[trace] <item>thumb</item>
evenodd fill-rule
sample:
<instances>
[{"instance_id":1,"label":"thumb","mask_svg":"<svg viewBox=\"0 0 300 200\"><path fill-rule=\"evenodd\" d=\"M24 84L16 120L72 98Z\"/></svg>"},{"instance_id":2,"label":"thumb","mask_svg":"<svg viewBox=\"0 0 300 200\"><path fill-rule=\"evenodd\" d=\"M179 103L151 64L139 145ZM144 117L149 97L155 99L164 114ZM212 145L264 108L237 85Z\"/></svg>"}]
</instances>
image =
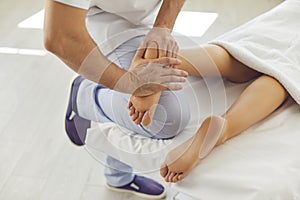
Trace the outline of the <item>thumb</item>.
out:
<instances>
[{"instance_id":1,"label":"thumb","mask_svg":"<svg viewBox=\"0 0 300 200\"><path fill-rule=\"evenodd\" d=\"M155 42L150 42L147 47L146 51L145 52L144 58L147 59L155 59L159 57L158 44Z\"/></svg>"},{"instance_id":2,"label":"thumb","mask_svg":"<svg viewBox=\"0 0 300 200\"><path fill-rule=\"evenodd\" d=\"M135 55L133 59L135 61L141 59L143 59L146 51L146 48L138 48Z\"/></svg>"}]
</instances>

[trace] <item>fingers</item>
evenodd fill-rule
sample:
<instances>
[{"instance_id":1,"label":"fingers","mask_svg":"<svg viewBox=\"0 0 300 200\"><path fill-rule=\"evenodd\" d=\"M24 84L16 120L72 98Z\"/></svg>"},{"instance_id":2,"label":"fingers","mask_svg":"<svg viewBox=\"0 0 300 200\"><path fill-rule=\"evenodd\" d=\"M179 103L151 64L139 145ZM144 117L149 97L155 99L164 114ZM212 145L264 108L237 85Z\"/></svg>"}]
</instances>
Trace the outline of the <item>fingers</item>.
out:
<instances>
[{"instance_id":1,"label":"fingers","mask_svg":"<svg viewBox=\"0 0 300 200\"><path fill-rule=\"evenodd\" d=\"M179 49L177 44L175 42L175 46L170 47L168 48L169 50L167 52L167 57L177 58L177 56ZM175 65L172 65L169 67L174 68L175 68Z\"/></svg>"},{"instance_id":2,"label":"fingers","mask_svg":"<svg viewBox=\"0 0 300 200\"><path fill-rule=\"evenodd\" d=\"M166 50L166 57L170 57L174 58L173 55L173 51L170 47L169 45L167 52Z\"/></svg>"},{"instance_id":3,"label":"fingers","mask_svg":"<svg viewBox=\"0 0 300 200\"><path fill-rule=\"evenodd\" d=\"M179 50L179 48L176 42L172 42L172 43L168 45L167 52L167 57L169 57L176 58Z\"/></svg>"},{"instance_id":4,"label":"fingers","mask_svg":"<svg viewBox=\"0 0 300 200\"><path fill-rule=\"evenodd\" d=\"M183 70L171 68L162 68L163 69L158 69L160 70L160 74L155 78L165 78L169 79L171 77L176 77L174 76L182 77L186 77L188 76L188 72L187 72ZM161 80L157 80L162 83L164 82L168 82L164 80L163 81ZM154 66L157 67L161 68L162 67L160 66Z\"/></svg>"},{"instance_id":5,"label":"fingers","mask_svg":"<svg viewBox=\"0 0 300 200\"><path fill-rule=\"evenodd\" d=\"M188 76L188 72L187 72L183 70L171 68L167 68L166 70L165 68L165 73L163 74L169 75L167 76L173 75L177 76L186 77Z\"/></svg>"},{"instance_id":6,"label":"fingers","mask_svg":"<svg viewBox=\"0 0 300 200\"><path fill-rule=\"evenodd\" d=\"M167 57L176 58L179 50L179 48L176 42L172 42L171 44L164 43L159 46L157 42L156 41L152 41L145 44L141 46L144 48L146 48L146 50L144 54L144 58L147 59L151 59ZM149 55L150 52L150 57Z\"/></svg>"},{"instance_id":7,"label":"fingers","mask_svg":"<svg viewBox=\"0 0 300 200\"><path fill-rule=\"evenodd\" d=\"M180 47L176 46L174 51L172 51L172 56L173 58L177 58L178 52L179 52L179 48Z\"/></svg>"},{"instance_id":8,"label":"fingers","mask_svg":"<svg viewBox=\"0 0 300 200\"><path fill-rule=\"evenodd\" d=\"M159 49L159 58L166 57L168 57L167 54L168 51L166 50L168 49L163 47Z\"/></svg>"},{"instance_id":9,"label":"fingers","mask_svg":"<svg viewBox=\"0 0 300 200\"><path fill-rule=\"evenodd\" d=\"M163 57L159 58L151 60L152 63L155 63L163 65L179 65L183 62L180 59L168 57Z\"/></svg>"},{"instance_id":10,"label":"fingers","mask_svg":"<svg viewBox=\"0 0 300 200\"><path fill-rule=\"evenodd\" d=\"M172 76L168 76L164 77L162 81L164 83L160 84L162 90L180 90L184 87L182 85L178 84L174 84L176 81L176 83L181 82L185 82L186 80L186 79L182 77ZM172 85L171 83L172 81Z\"/></svg>"},{"instance_id":11,"label":"fingers","mask_svg":"<svg viewBox=\"0 0 300 200\"><path fill-rule=\"evenodd\" d=\"M165 91L175 91L183 89L183 86L179 84L173 84L175 83L171 84L166 83L164 84L155 84L155 88L154 89L153 88L151 94L149 89L147 93L145 94L147 95L143 95L146 93L140 93L140 91L138 91L138 90L133 93L133 95L138 96L146 96L154 94L158 92Z\"/></svg>"},{"instance_id":12,"label":"fingers","mask_svg":"<svg viewBox=\"0 0 300 200\"><path fill-rule=\"evenodd\" d=\"M177 54L179 49L178 46L177 42L173 39L171 40L165 40L161 41L160 45L159 46L159 57L171 57L175 58Z\"/></svg>"},{"instance_id":13,"label":"fingers","mask_svg":"<svg viewBox=\"0 0 300 200\"><path fill-rule=\"evenodd\" d=\"M162 78L162 83L177 82L185 82L186 80L187 79L183 77L173 76L166 76Z\"/></svg>"},{"instance_id":14,"label":"fingers","mask_svg":"<svg viewBox=\"0 0 300 200\"><path fill-rule=\"evenodd\" d=\"M181 85L177 84L162 84L161 87L162 92L164 90L174 90L172 91L181 90L183 87Z\"/></svg>"}]
</instances>

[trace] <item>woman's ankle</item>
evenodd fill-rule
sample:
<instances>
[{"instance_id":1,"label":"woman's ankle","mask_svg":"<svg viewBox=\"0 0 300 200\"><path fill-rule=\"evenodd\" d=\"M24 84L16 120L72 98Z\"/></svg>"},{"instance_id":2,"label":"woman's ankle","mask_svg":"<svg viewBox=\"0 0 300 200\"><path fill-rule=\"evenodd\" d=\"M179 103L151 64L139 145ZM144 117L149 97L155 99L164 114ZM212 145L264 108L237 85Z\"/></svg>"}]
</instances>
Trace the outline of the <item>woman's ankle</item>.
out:
<instances>
[{"instance_id":1,"label":"woman's ankle","mask_svg":"<svg viewBox=\"0 0 300 200\"><path fill-rule=\"evenodd\" d=\"M224 143L230 138L231 132L228 119L225 118L227 117L220 116L220 119L221 117L224 121L223 129L222 130L222 134L219 139L216 145L216 146L220 145Z\"/></svg>"},{"instance_id":2,"label":"woman's ankle","mask_svg":"<svg viewBox=\"0 0 300 200\"><path fill-rule=\"evenodd\" d=\"M203 140L202 145L200 152L200 158L203 158L208 155L211 150L216 146L220 144L225 140L227 133L227 122L225 118L218 116L210 116L204 120L197 134L199 135L203 134L205 135L202 135Z\"/></svg>"}]
</instances>

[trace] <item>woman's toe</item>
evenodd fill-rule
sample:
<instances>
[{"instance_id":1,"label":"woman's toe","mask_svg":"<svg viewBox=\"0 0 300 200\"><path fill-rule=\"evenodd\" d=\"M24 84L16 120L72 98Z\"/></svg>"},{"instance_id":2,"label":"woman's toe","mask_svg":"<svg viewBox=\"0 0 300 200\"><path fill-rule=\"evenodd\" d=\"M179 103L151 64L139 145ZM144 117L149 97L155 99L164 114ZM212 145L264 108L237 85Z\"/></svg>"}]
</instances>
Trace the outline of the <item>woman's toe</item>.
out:
<instances>
[{"instance_id":1,"label":"woman's toe","mask_svg":"<svg viewBox=\"0 0 300 200\"><path fill-rule=\"evenodd\" d=\"M144 113L145 112L138 112L138 116L136 120L135 121L135 122L137 125L141 123Z\"/></svg>"},{"instance_id":2,"label":"woman's toe","mask_svg":"<svg viewBox=\"0 0 300 200\"><path fill-rule=\"evenodd\" d=\"M173 182L173 177L177 175L177 173L173 172L171 172L169 177L168 178L168 182Z\"/></svg>"},{"instance_id":3,"label":"woman's toe","mask_svg":"<svg viewBox=\"0 0 300 200\"><path fill-rule=\"evenodd\" d=\"M134 121L138 118L138 114L140 113L136 112L131 116L132 121Z\"/></svg>"},{"instance_id":4,"label":"woman's toe","mask_svg":"<svg viewBox=\"0 0 300 200\"><path fill-rule=\"evenodd\" d=\"M135 114L135 108L131 108L129 111L129 115L131 116Z\"/></svg>"},{"instance_id":5,"label":"woman's toe","mask_svg":"<svg viewBox=\"0 0 300 200\"><path fill-rule=\"evenodd\" d=\"M189 174L185 172L185 173L180 174L178 177L178 181L180 181L184 179L184 178Z\"/></svg>"},{"instance_id":6,"label":"woman's toe","mask_svg":"<svg viewBox=\"0 0 300 200\"><path fill-rule=\"evenodd\" d=\"M165 177L165 181L168 182L169 182L169 176L170 176L172 172L171 173L170 169Z\"/></svg>"},{"instance_id":7,"label":"woman's toe","mask_svg":"<svg viewBox=\"0 0 300 200\"><path fill-rule=\"evenodd\" d=\"M143 117L142 121L142 125L147 127L148 126L151 124L152 120L150 116L150 111L146 111Z\"/></svg>"},{"instance_id":8,"label":"woman's toe","mask_svg":"<svg viewBox=\"0 0 300 200\"><path fill-rule=\"evenodd\" d=\"M160 169L160 174L163 178L164 177L168 174L168 166L164 164Z\"/></svg>"},{"instance_id":9,"label":"woman's toe","mask_svg":"<svg viewBox=\"0 0 300 200\"><path fill-rule=\"evenodd\" d=\"M177 173L176 176L173 177L172 182L176 183L177 182L179 181L179 176L183 173Z\"/></svg>"}]
</instances>

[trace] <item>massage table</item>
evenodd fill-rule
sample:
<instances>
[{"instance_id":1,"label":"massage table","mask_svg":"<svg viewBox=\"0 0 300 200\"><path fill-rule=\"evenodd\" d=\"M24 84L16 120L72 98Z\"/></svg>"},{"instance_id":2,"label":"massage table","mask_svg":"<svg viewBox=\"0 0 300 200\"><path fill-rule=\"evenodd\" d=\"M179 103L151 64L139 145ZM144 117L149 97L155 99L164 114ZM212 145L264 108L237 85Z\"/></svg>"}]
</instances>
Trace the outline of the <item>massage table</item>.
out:
<instances>
[{"instance_id":1,"label":"massage table","mask_svg":"<svg viewBox=\"0 0 300 200\"><path fill-rule=\"evenodd\" d=\"M234 138L215 148L183 181L171 185L171 189L186 194L195 199L213 200L228 199L258 200L271 199L295 200L300 199L300 108L290 97L285 103L266 119L253 126ZM113 123L93 123L88 132L85 149L100 162L105 163L106 153L132 166L135 172L144 174L159 173L159 168L168 151L192 137L199 125L213 110L214 114L222 114L224 107L224 97L219 97L217 102L212 102L207 87L207 81L194 77L190 77L185 89L192 100L196 95L196 100L190 103L191 111L191 121L181 134L171 140L158 140L143 137ZM241 84L235 84L224 81L212 80L212 88L217 91L224 89L226 107L230 106L237 97L249 83Z\"/></svg>"}]
</instances>

